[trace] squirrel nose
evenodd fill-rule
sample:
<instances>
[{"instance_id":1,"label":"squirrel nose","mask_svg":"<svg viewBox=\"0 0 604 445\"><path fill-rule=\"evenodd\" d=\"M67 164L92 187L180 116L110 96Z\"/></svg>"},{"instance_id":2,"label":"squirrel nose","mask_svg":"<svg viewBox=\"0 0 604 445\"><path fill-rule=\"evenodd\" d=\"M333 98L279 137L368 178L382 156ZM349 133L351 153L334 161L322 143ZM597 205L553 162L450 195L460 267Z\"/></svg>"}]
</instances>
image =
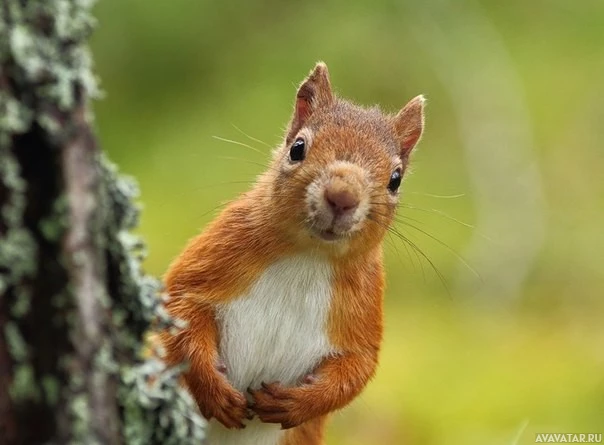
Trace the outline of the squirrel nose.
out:
<instances>
[{"instance_id":1,"label":"squirrel nose","mask_svg":"<svg viewBox=\"0 0 604 445\"><path fill-rule=\"evenodd\" d=\"M336 215L341 215L347 213L351 213L358 207L360 200L355 194L345 189L341 189L335 190L327 188L324 193L325 200Z\"/></svg>"}]
</instances>

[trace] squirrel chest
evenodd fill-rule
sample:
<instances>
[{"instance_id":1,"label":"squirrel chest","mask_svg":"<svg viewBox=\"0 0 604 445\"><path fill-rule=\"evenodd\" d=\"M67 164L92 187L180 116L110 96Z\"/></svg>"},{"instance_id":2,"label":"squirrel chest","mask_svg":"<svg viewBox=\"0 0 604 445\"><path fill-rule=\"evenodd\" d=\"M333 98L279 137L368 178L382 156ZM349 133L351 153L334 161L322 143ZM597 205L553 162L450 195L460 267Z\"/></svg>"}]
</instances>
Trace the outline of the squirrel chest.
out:
<instances>
[{"instance_id":1,"label":"squirrel chest","mask_svg":"<svg viewBox=\"0 0 604 445\"><path fill-rule=\"evenodd\" d=\"M285 385L294 385L317 365L321 359L333 351L326 334L326 326L332 293L332 266L326 259L301 255L282 259L267 267L245 294L217 307L217 317L220 336L219 353L227 368L228 378L235 388L245 392L248 387L257 388L261 383L278 381Z\"/></svg>"}]
</instances>

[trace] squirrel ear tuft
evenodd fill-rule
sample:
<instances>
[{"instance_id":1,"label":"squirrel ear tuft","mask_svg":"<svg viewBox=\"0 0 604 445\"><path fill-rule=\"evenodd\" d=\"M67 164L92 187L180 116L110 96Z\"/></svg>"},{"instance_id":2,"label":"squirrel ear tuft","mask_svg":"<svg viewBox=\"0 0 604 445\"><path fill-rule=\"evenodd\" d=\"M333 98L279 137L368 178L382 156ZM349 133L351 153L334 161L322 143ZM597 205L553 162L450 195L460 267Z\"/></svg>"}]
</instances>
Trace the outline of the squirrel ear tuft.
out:
<instances>
[{"instance_id":1,"label":"squirrel ear tuft","mask_svg":"<svg viewBox=\"0 0 604 445\"><path fill-rule=\"evenodd\" d=\"M394 121L395 132L397 136L400 147L400 154L401 158L407 157L420 139L423 131L424 123L424 109L425 99L423 95L419 95L408 102L402 110L395 116Z\"/></svg>"},{"instance_id":2,"label":"squirrel ear tuft","mask_svg":"<svg viewBox=\"0 0 604 445\"><path fill-rule=\"evenodd\" d=\"M318 62L307 78L302 83L298 89L296 99L293 117L288 129L286 141L289 144L315 110L333 103L333 95L329 78L328 68L324 62Z\"/></svg>"}]
</instances>

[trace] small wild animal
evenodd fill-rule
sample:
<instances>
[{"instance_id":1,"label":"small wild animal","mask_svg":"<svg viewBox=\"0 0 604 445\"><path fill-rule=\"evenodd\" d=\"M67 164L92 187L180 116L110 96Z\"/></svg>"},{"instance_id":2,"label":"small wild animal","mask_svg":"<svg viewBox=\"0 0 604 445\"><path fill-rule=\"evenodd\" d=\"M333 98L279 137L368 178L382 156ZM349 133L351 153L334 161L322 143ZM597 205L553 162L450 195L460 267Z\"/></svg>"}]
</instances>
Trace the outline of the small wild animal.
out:
<instances>
[{"instance_id":1,"label":"small wild animal","mask_svg":"<svg viewBox=\"0 0 604 445\"><path fill-rule=\"evenodd\" d=\"M326 65L320 62L298 89L293 114L282 143L274 152L272 164L249 191L232 202L201 234L192 239L170 267L164 280L170 296L166 306L172 315L189 323L175 335L165 332L161 335L169 363L190 362L183 379L204 416L210 420L209 445L321 445L326 418L331 412L347 405L359 394L375 372L382 335L382 306L384 283L382 242L395 216L401 182L411 153L422 135L424 99L421 95L411 100L397 115L388 115L376 108L363 108L333 95Z\"/></svg>"}]
</instances>

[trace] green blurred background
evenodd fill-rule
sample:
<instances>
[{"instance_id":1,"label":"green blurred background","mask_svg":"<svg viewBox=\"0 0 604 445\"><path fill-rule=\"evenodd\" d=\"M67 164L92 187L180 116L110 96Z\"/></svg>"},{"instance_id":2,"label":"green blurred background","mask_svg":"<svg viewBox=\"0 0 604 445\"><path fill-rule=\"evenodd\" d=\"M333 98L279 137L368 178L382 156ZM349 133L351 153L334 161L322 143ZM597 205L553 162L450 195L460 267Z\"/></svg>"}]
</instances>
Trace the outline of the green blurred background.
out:
<instances>
[{"instance_id":1,"label":"green blurred background","mask_svg":"<svg viewBox=\"0 0 604 445\"><path fill-rule=\"evenodd\" d=\"M604 4L601 0L471 1L374 1L348 0L289 2L272 0L245 2L101 0L96 9L100 24L93 40L93 50L106 97L95 105L101 143L121 169L139 180L144 207L141 230L150 248L147 271L160 276L188 238L196 233L216 214L218 206L246 189L267 160L271 149L244 134L274 146L279 142L291 112L295 88L318 59L327 61L335 88L342 95L364 104L377 103L394 112L420 92L428 97L427 130L415 156L413 174L406 179L398 229L414 242L434 265L394 236L386 241L388 277L386 334L379 372L362 396L332 419L328 443L343 445L380 444L533 444L537 432L604 433L604 233ZM263 152L220 141L212 136L240 141Z\"/></svg>"}]
</instances>

